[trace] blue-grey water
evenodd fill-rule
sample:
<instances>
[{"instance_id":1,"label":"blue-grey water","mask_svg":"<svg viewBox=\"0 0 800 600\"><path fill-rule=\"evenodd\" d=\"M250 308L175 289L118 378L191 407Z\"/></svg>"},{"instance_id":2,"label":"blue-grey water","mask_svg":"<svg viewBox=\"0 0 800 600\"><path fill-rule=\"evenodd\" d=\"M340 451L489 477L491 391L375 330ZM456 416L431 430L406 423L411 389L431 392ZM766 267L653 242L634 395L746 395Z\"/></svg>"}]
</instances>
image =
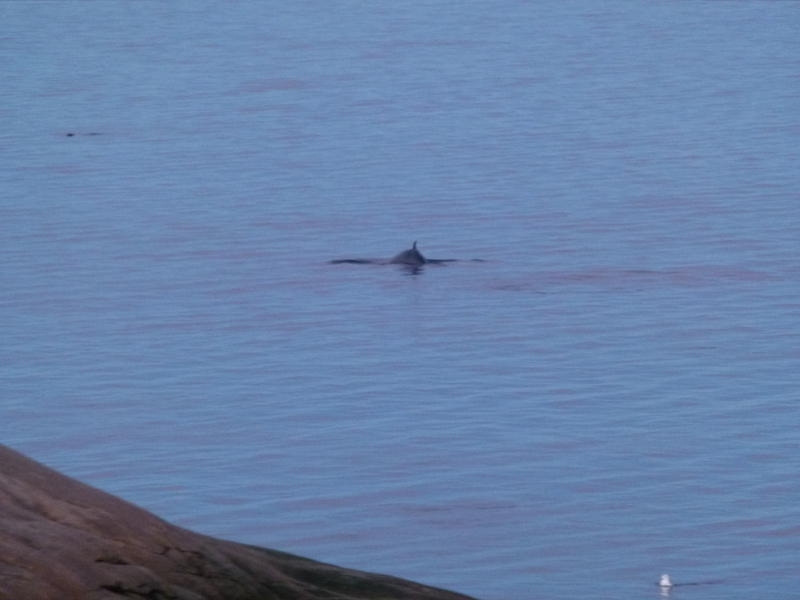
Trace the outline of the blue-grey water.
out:
<instances>
[{"instance_id":1,"label":"blue-grey water","mask_svg":"<svg viewBox=\"0 0 800 600\"><path fill-rule=\"evenodd\" d=\"M677 582L723 581L673 589L674 600L796 599L800 580L800 7L795 1L411 2L1 2L0 12L0 442L194 530L347 566L405 577L489 600L657 599L661 572ZM428 257L485 260L426 266L416 275L396 266L329 264L331 258L390 257L415 241Z\"/></svg>"}]
</instances>

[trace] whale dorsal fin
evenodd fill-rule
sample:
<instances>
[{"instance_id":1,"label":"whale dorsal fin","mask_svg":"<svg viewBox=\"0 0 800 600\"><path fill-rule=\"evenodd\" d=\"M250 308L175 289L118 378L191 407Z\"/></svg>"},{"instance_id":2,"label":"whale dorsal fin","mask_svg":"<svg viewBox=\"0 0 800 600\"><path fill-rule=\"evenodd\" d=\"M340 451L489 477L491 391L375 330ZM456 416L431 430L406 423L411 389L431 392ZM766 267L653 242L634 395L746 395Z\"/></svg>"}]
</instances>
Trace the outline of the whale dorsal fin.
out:
<instances>
[{"instance_id":1,"label":"whale dorsal fin","mask_svg":"<svg viewBox=\"0 0 800 600\"><path fill-rule=\"evenodd\" d=\"M427 261L417 248L417 241L414 241L411 249L401 252L392 258L389 262L393 264L401 264L418 266L419 265L424 265Z\"/></svg>"}]
</instances>

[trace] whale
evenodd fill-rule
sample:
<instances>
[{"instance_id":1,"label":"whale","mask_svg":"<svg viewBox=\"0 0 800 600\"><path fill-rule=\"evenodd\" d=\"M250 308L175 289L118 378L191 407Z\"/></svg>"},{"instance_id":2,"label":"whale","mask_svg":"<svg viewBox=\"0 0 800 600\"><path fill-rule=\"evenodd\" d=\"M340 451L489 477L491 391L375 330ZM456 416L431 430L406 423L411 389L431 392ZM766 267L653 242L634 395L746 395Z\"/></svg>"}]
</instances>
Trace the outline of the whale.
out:
<instances>
[{"instance_id":1,"label":"whale","mask_svg":"<svg viewBox=\"0 0 800 600\"><path fill-rule=\"evenodd\" d=\"M414 241L411 248L400 252L394 256L388 259L372 258L355 258L335 259L328 262L331 264L363 264L386 265L400 265L415 273L419 272L424 265L441 265L454 262L459 262L459 259L431 259L424 256L417 247L417 241ZM474 262L484 262L480 259L469 259Z\"/></svg>"},{"instance_id":2,"label":"whale","mask_svg":"<svg viewBox=\"0 0 800 600\"><path fill-rule=\"evenodd\" d=\"M399 253L389 260L389 264L399 264L417 266L424 265L429 261L421 254L417 248L417 241L414 241L412 248Z\"/></svg>"}]
</instances>

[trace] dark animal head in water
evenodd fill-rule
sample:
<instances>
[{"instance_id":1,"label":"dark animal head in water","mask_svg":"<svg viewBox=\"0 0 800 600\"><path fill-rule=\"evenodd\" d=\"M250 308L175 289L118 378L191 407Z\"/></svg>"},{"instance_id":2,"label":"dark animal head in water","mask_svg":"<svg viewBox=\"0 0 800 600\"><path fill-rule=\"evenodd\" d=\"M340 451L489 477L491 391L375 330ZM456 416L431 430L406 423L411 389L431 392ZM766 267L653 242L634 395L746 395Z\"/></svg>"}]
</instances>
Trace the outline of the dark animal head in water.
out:
<instances>
[{"instance_id":1,"label":"dark animal head in water","mask_svg":"<svg viewBox=\"0 0 800 600\"><path fill-rule=\"evenodd\" d=\"M427 261L423 255L416 249L417 242L415 241L411 249L401 252L395 256L389 261L391 264L418 265L424 265Z\"/></svg>"}]
</instances>

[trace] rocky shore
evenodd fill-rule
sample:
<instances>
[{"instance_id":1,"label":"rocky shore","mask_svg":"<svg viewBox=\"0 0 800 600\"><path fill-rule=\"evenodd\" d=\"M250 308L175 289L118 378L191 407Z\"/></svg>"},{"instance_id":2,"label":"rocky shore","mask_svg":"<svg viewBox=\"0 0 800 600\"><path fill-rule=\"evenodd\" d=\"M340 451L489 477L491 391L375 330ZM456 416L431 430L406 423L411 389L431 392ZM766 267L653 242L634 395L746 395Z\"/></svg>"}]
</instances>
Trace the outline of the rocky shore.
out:
<instances>
[{"instance_id":1,"label":"rocky shore","mask_svg":"<svg viewBox=\"0 0 800 600\"><path fill-rule=\"evenodd\" d=\"M388 576L345 569L276 551L212 538L173 525L125 501L59 473L0 444L0 600L120 600L124 598L155 600L346 600L367 599L472 600L466 596Z\"/></svg>"}]
</instances>

